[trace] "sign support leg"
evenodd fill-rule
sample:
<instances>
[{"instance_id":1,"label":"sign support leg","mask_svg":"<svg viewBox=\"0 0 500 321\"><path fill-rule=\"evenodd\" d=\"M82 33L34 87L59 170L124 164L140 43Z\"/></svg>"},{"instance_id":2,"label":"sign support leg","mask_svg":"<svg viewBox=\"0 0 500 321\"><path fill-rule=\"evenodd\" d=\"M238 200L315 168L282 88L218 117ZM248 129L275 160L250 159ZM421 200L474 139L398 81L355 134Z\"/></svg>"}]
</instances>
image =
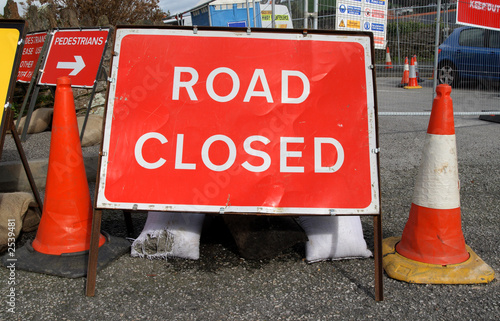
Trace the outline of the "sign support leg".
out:
<instances>
[{"instance_id":1,"label":"sign support leg","mask_svg":"<svg viewBox=\"0 0 500 321\"><path fill-rule=\"evenodd\" d=\"M101 225L102 214L102 210L94 209L93 214L92 227L90 244L88 266L87 271L86 292L86 296L91 296L92 298L95 294L96 281L97 271L98 258L99 246L99 240Z\"/></svg>"},{"instance_id":2,"label":"sign support leg","mask_svg":"<svg viewBox=\"0 0 500 321\"><path fill-rule=\"evenodd\" d=\"M34 110L40 87L37 85L34 90L30 103L28 110L24 127L21 136L21 141L24 142L26 141L26 137L27 135L28 129L31 119L32 114Z\"/></svg>"},{"instance_id":3,"label":"sign support leg","mask_svg":"<svg viewBox=\"0 0 500 321\"><path fill-rule=\"evenodd\" d=\"M96 90L97 84L97 78L96 81L92 89L92 90L86 112L80 135L80 143L83 139L83 138L85 130L89 115L92 106L92 102L94 98Z\"/></svg>"},{"instance_id":4,"label":"sign support leg","mask_svg":"<svg viewBox=\"0 0 500 321\"><path fill-rule=\"evenodd\" d=\"M23 102L18 118L16 122L16 127L19 125L20 121L25 109L31 92L33 88L34 82L33 80L32 80L29 85L25 96Z\"/></svg>"},{"instance_id":5,"label":"sign support leg","mask_svg":"<svg viewBox=\"0 0 500 321\"><path fill-rule=\"evenodd\" d=\"M375 275L375 301L383 301L383 278L382 255L382 232L381 215L374 215L374 253Z\"/></svg>"},{"instance_id":6,"label":"sign support leg","mask_svg":"<svg viewBox=\"0 0 500 321\"><path fill-rule=\"evenodd\" d=\"M92 106L92 102L96 91L99 77L103 74L106 75L105 71L103 67L103 64L105 53L106 52L109 38L109 34L105 44L99 65L98 70L96 74L96 79L94 80L94 84L92 90L89 103L87 109L80 136L80 141L84 140L83 139L84 134L89 115ZM107 78L106 76L105 79Z\"/></svg>"}]
</instances>

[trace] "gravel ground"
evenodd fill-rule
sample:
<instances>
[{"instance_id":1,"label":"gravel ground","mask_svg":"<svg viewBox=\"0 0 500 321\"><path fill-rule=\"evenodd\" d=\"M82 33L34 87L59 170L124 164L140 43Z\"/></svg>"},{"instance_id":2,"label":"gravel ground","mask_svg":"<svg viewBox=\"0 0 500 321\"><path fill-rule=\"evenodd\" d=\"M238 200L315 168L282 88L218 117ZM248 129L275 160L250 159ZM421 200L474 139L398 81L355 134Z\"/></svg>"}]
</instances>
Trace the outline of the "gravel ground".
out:
<instances>
[{"instance_id":1,"label":"gravel ground","mask_svg":"<svg viewBox=\"0 0 500 321\"><path fill-rule=\"evenodd\" d=\"M0 319L7 320L244 320L500 320L500 286L497 280L485 285L418 285L397 281L384 275L384 302L374 301L374 259L360 259L308 264L304 261L304 245L298 245L270 260L244 260L239 257L234 242L223 224L216 218L203 231L201 243L201 259L196 261L178 259L160 260L139 259L124 255L97 274L96 297L89 298L84 295L86 278L68 279L16 270L15 299L15 313L7 312L9 270L0 267ZM498 141L500 134L500 124L482 121L474 117L456 117L456 129L460 176L463 231L467 244L498 273L500 269L500 201L500 151ZM384 237L400 236L408 216L414 183L420 161L428 118L424 117L379 117L379 124L381 189ZM48 132L30 136L23 146L29 159L48 157ZM121 211L103 211L102 229L116 236L127 237ZM372 217L362 218L365 236L370 248L374 247ZM11 160L17 155L12 143L7 136L1 161ZM132 215L136 237L142 229L146 214L137 213ZM35 233L26 233L18 242L17 247L33 238ZM97 153L98 147L84 148L84 155Z\"/></svg>"}]
</instances>

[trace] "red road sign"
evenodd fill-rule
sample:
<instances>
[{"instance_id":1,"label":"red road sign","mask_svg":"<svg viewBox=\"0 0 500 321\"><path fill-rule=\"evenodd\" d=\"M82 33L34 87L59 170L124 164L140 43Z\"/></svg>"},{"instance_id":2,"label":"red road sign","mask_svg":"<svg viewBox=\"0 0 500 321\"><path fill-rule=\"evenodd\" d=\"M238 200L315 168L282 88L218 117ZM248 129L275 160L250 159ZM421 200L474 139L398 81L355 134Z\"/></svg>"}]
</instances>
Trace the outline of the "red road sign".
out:
<instances>
[{"instance_id":1,"label":"red road sign","mask_svg":"<svg viewBox=\"0 0 500 321\"><path fill-rule=\"evenodd\" d=\"M26 35L21 60L17 77L17 82L22 82L29 83L34 73L34 71L46 38L47 32L40 32L36 33L33 33Z\"/></svg>"},{"instance_id":2,"label":"red road sign","mask_svg":"<svg viewBox=\"0 0 500 321\"><path fill-rule=\"evenodd\" d=\"M80 30L71 29L67 30L59 30L54 32L43 69L42 76L39 82L40 85L56 85L57 78L64 76L71 77L72 87L92 87L96 79L101 59L105 49L109 30L105 29L86 29Z\"/></svg>"},{"instance_id":3,"label":"red road sign","mask_svg":"<svg viewBox=\"0 0 500 321\"><path fill-rule=\"evenodd\" d=\"M484 0L480 1L468 0L457 1L457 23L468 25L477 26L496 30L500 30L500 0Z\"/></svg>"},{"instance_id":4,"label":"red road sign","mask_svg":"<svg viewBox=\"0 0 500 321\"><path fill-rule=\"evenodd\" d=\"M106 118L97 207L206 212L288 214L379 214L374 88L370 37L368 33L330 34L310 33L305 37L299 33L245 32L198 30L196 34L189 30L118 28L116 36L112 72Z\"/></svg>"}]
</instances>

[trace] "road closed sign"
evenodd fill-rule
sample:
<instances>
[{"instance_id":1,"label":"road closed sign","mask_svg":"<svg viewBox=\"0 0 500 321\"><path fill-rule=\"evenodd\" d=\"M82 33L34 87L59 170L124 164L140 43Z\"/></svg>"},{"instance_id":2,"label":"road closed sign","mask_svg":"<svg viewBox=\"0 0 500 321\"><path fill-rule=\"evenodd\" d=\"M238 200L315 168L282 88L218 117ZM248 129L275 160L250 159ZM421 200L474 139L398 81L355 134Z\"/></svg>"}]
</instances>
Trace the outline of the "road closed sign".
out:
<instances>
[{"instance_id":1,"label":"road closed sign","mask_svg":"<svg viewBox=\"0 0 500 321\"><path fill-rule=\"evenodd\" d=\"M225 213L249 213L277 215L379 214L379 191L376 134L376 114L371 33L350 33L251 31L253 32L200 28L194 30L174 28L150 29L117 28L105 125L96 208Z\"/></svg>"},{"instance_id":2,"label":"road closed sign","mask_svg":"<svg viewBox=\"0 0 500 321\"><path fill-rule=\"evenodd\" d=\"M108 29L68 29L54 31L42 71L42 75L39 81L39 85L56 85L57 78L64 76L69 76L73 87L92 87L96 79L103 54L105 49L109 31Z\"/></svg>"}]
</instances>

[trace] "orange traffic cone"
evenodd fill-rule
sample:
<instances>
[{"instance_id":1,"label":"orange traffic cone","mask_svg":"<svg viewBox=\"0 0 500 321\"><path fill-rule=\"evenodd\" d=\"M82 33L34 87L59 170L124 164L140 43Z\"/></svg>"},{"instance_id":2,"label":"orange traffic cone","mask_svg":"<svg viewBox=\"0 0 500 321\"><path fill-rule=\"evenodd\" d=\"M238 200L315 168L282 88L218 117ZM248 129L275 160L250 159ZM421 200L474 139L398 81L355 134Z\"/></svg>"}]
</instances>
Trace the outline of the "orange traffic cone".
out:
<instances>
[{"instance_id":1,"label":"orange traffic cone","mask_svg":"<svg viewBox=\"0 0 500 321\"><path fill-rule=\"evenodd\" d=\"M405 89L419 89L423 87L419 85L418 86L416 71L415 65L416 59L415 55L414 57L411 58L411 62L409 70L409 82L407 86L404 86Z\"/></svg>"},{"instance_id":2,"label":"orange traffic cone","mask_svg":"<svg viewBox=\"0 0 500 321\"><path fill-rule=\"evenodd\" d=\"M408 57L405 57L405 60L403 74L401 82L400 86L401 85L402 87L407 86L408 86L409 82L409 70Z\"/></svg>"},{"instance_id":3,"label":"orange traffic cone","mask_svg":"<svg viewBox=\"0 0 500 321\"><path fill-rule=\"evenodd\" d=\"M58 255L89 250L92 218L92 207L80 142L71 83L69 77L62 77L57 80L51 140L45 194L44 206L42 217L36 237L32 244L34 250L45 254ZM104 244L105 238L101 235L99 245Z\"/></svg>"},{"instance_id":4,"label":"orange traffic cone","mask_svg":"<svg viewBox=\"0 0 500 321\"><path fill-rule=\"evenodd\" d=\"M19 269L67 277L80 277L86 275L88 251L90 246L92 218L93 212L80 142L74 102L70 79L66 76L57 79L50 148L43 212L36 236L34 241L16 251L17 265ZM112 260L128 251L130 244L124 239L105 237L100 233L99 242L103 253L99 257L100 269Z\"/></svg>"},{"instance_id":5,"label":"orange traffic cone","mask_svg":"<svg viewBox=\"0 0 500 321\"><path fill-rule=\"evenodd\" d=\"M400 241L399 238L388 238L383 241L384 268L389 276L396 279L413 283L446 283L453 284L486 283L494 279L494 271L470 249L466 246L461 227L460 205L458 171L452 101L450 96L451 87L447 85L438 85L437 90L437 95L433 103L421 165L416 181L410 213Z\"/></svg>"},{"instance_id":6,"label":"orange traffic cone","mask_svg":"<svg viewBox=\"0 0 500 321\"><path fill-rule=\"evenodd\" d=\"M385 69L391 69L393 68L391 59L390 54L389 46L387 46L386 50Z\"/></svg>"}]
</instances>

